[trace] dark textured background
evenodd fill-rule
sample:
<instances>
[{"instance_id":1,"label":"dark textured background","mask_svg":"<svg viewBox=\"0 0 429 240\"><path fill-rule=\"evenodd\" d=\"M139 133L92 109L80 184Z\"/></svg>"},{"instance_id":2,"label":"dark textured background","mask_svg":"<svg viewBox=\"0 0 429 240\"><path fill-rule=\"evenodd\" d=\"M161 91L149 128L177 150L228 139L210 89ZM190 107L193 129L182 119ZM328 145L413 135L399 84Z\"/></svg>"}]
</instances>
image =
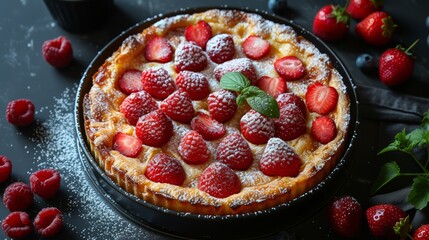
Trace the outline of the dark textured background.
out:
<instances>
[{"instance_id":1,"label":"dark textured background","mask_svg":"<svg viewBox=\"0 0 429 240\"><path fill-rule=\"evenodd\" d=\"M211 6L247 7L251 9L267 10L267 1L257 0L238 1L212 0L201 1L183 0L141 0L135 1L115 0L115 7L110 18L105 20L105 24L96 30L85 34L75 34L64 31L54 21L42 1L20 0L6 0L0 2L0 74L0 154L5 155L12 159L14 169L11 181L21 180L27 183L29 174L44 165L37 159L39 153L44 154L40 147L44 139L28 140L36 137L32 128L18 129L9 124L4 118L4 110L10 100L21 98L32 99L36 107L43 107L44 111L37 111L37 123L49 122L50 110L54 108L54 98L58 98L67 89L75 89L84 71L90 62L101 48L120 33L136 23L158 14L170 12L181 8ZM389 88L380 83L376 74L363 74L355 65L355 58L362 53L372 53L377 59L385 48L372 47L364 43L353 32L356 22L352 20L351 29L347 37L342 41L329 44L348 68L360 94L360 128L358 140L355 145L352 164L346 178L337 180L339 185L337 195L348 194L355 196L366 208L368 204L369 190L381 164L388 160L399 159L413 171L413 166L407 163L404 156L395 153L378 156L375 154L390 142L395 133L403 128L411 129L417 126L421 112L428 108L429 88L429 48L425 42L429 29L425 27L425 21L429 13L429 2L424 0L386 1L385 10L391 14L398 27L394 40L388 47L394 47L398 42L408 46L418 37L421 41L413 50L416 56L416 64L413 78L409 82L394 88ZM62 187L60 196L47 204L36 200L36 205L30 209L32 216L43 206L47 205L67 209L65 219L66 225L61 233L61 239L106 239L96 231L105 231L110 228L99 221L95 223L80 217L79 203L67 208L64 202L75 197L76 192ZM65 35L71 40L74 50L74 63L69 67L62 70L54 69L46 63L41 55L41 45L45 40L54 38L60 35ZM323 208L307 220L288 230L290 235L273 233L273 238L286 239L292 235L297 239L335 239L326 226L326 209ZM310 30L313 18L319 8L331 2L327 1L306 0L296 1L290 0L289 10L281 15ZM123 224L130 225L127 229L139 229L133 234L124 234L122 239L170 239L166 236L146 229L141 229L123 217L117 217ZM394 190L407 185L408 181L397 181L384 191ZM0 220L8 214L8 210L0 203ZM7 183L0 185L1 195ZM112 231L121 231L116 227L111 225ZM418 99L408 97L408 95L422 97ZM111 235L112 239L117 238L120 234ZM4 238L4 233L0 230L0 238ZM404 115L404 112L418 113ZM95 201L105 201L101 197ZM362 237L368 239L365 232ZM77 158L68 161L79 161ZM284 216L289 219L295 216ZM309 211L313 211L309 205Z\"/></svg>"}]
</instances>

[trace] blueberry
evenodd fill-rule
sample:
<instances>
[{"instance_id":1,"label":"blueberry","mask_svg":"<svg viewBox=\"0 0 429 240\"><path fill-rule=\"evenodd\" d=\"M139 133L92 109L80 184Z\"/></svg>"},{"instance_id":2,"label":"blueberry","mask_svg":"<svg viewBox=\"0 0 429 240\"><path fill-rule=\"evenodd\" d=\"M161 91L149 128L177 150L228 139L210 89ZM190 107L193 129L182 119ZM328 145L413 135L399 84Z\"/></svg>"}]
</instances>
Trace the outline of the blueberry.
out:
<instances>
[{"instance_id":1,"label":"blueberry","mask_svg":"<svg viewBox=\"0 0 429 240\"><path fill-rule=\"evenodd\" d=\"M281 14L285 12L287 9L287 0L269 0L268 3L268 8L272 11L277 14Z\"/></svg>"},{"instance_id":2,"label":"blueberry","mask_svg":"<svg viewBox=\"0 0 429 240\"><path fill-rule=\"evenodd\" d=\"M374 58L371 55L367 54L360 54L356 59L356 64L358 68L365 72L371 71L372 70L376 67L375 64Z\"/></svg>"},{"instance_id":3,"label":"blueberry","mask_svg":"<svg viewBox=\"0 0 429 240\"><path fill-rule=\"evenodd\" d=\"M426 19L426 27L429 28L429 15Z\"/></svg>"}]
</instances>

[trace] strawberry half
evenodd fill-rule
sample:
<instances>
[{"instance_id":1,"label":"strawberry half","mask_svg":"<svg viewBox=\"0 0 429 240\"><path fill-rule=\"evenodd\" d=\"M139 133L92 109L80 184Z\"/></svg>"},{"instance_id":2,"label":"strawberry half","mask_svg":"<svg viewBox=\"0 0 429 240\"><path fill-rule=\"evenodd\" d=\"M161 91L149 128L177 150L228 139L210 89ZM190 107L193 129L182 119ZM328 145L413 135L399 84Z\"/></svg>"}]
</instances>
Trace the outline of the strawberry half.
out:
<instances>
[{"instance_id":1,"label":"strawberry half","mask_svg":"<svg viewBox=\"0 0 429 240\"><path fill-rule=\"evenodd\" d=\"M390 15L385 12L379 11L371 14L364 19L356 25L355 29L357 34L366 42L372 45L377 46L381 46L385 45L390 42L394 31L396 27Z\"/></svg>"},{"instance_id":2,"label":"strawberry half","mask_svg":"<svg viewBox=\"0 0 429 240\"><path fill-rule=\"evenodd\" d=\"M141 75L141 81L144 86L144 90L150 94L155 98L160 99L164 99L174 92L176 89L174 82L170 76L167 70L160 68L148 68L143 71Z\"/></svg>"},{"instance_id":3,"label":"strawberry half","mask_svg":"<svg viewBox=\"0 0 429 240\"><path fill-rule=\"evenodd\" d=\"M263 90L270 95L276 99L279 94L286 92L287 88L287 84L286 82L283 78L279 77L273 77L263 76L258 80L257 85L261 90Z\"/></svg>"},{"instance_id":4,"label":"strawberry half","mask_svg":"<svg viewBox=\"0 0 429 240\"><path fill-rule=\"evenodd\" d=\"M196 116L192 119L191 124L191 128L201 134L205 140L213 140L221 137L226 133L226 129L222 124L215 120L205 113L201 112L198 112Z\"/></svg>"},{"instance_id":5,"label":"strawberry half","mask_svg":"<svg viewBox=\"0 0 429 240\"><path fill-rule=\"evenodd\" d=\"M201 100L205 98L210 92L210 88L209 83L206 77L201 73L197 73L189 71L184 70L179 73L176 78L176 83L179 89L183 90L183 91L187 92L192 100Z\"/></svg>"},{"instance_id":6,"label":"strawberry half","mask_svg":"<svg viewBox=\"0 0 429 240\"><path fill-rule=\"evenodd\" d=\"M180 162L176 159L166 154L162 153L158 153L151 159L149 161L146 168L145 175L147 178L154 182L167 183L179 186L183 184L183 183L186 178L186 174Z\"/></svg>"},{"instance_id":7,"label":"strawberry half","mask_svg":"<svg viewBox=\"0 0 429 240\"><path fill-rule=\"evenodd\" d=\"M144 50L144 55L147 61L153 61L157 62L164 63L168 62L172 60L173 53L173 49L169 43L165 38L158 36L157 36L149 40Z\"/></svg>"},{"instance_id":8,"label":"strawberry half","mask_svg":"<svg viewBox=\"0 0 429 240\"><path fill-rule=\"evenodd\" d=\"M348 5L346 10L349 15L353 18L357 20L361 20L363 19L372 13L378 11L382 10L384 4L384 0L351 0Z\"/></svg>"},{"instance_id":9,"label":"strawberry half","mask_svg":"<svg viewBox=\"0 0 429 240\"><path fill-rule=\"evenodd\" d=\"M212 61L219 64L228 61L232 59L235 53L235 48L233 39L231 35L229 34L220 34L218 35L217 35L212 38L207 42L206 51L208 55Z\"/></svg>"},{"instance_id":10,"label":"strawberry half","mask_svg":"<svg viewBox=\"0 0 429 240\"><path fill-rule=\"evenodd\" d=\"M142 144L141 140L137 138L121 132L118 132L115 136L113 145L113 149L120 152L123 155L127 157L134 158L141 152L142 148Z\"/></svg>"},{"instance_id":11,"label":"strawberry half","mask_svg":"<svg viewBox=\"0 0 429 240\"><path fill-rule=\"evenodd\" d=\"M412 54L408 51L418 42L416 40L408 49L404 49L399 45L395 48L391 48L386 50L380 57L379 64L379 72L380 80L385 84L389 86L399 85L405 82L412 77L414 68L414 62L412 58Z\"/></svg>"},{"instance_id":12,"label":"strawberry half","mask_svg":"<svg viewBox=\"0 0 429 240\"><path fill-rule=\"evenodd\" d=\"M251 59L256 60L261 58L265 56L269 53L270 49L270 43L267 41L258 36L256 36L252 35L247 38L246 39L242 44L243 51L246 56Z\"/></svg>"},{"instance_id":13,"label":"strawberry half","mask_svg":"<svg viewBox=\"0 0 429 240\"><path fill-rule=\"evenodd\" d=\"M140 117L154 110L158 109L158 106L153 98L148 93L144 91L133 93L126 97L120 106L120 112L126 117L128 121L131 125L135 125Z\"/></svg>"},{"instance_id":14,"label":"strawberry half","mask_svg":"<svg viewBox=\"0 0 429 240\"><path fill-rule=\"evenodd\" d=\"M241 183L239 178L236 173L224 164L217 162L215 162L205 169L200 176L198 182L198 188L203 191L214 197L219 198L225 198L241 191Z\"/></svg>"},{"instance_id":15,"label":"strawberry half","mask_svg":"<svg viewBox=\"0 0 429 240\"><path fill-rule=\"evenodd\" d=\"M333 140L336 136L337 135L337 131L335 123L330 117L324 116L318 116L313 122L311 128L311 136L319 142L323 144L326 144Z\"/></svg>"},{"instance_id":16,"label":"strawberry half","mask_svg":"<svg viewBox=\"0 0 429 240\"><path fill-rule=\"evenodd\" d=\"M171 120L160 110L155 110L139 118L136 127L136 133L137 137L141 140L143 144L154 147L160 147L167 143L170 139L173 134L173 125Z\"/></svg>"},{"instance_id":17,"label":"strawberry half","mask_svg":"<svg viewBox=\"0 0 429 240\"><path fill-rule=\"evenodd\" d=\"M203 138L198 132L191 130L184 135L179 144L178 151L184 161L189 164L199 164L204 163L208 161L210 157L210 153L206 143Z\"/></svg>"},{"instance_id":18,"label":"strawberry half","mask_svg":"<svg viewBox=\"0 0 429 240\"><path fill-rule=\"evenodd\" d=\"M250 142L254 144L263 144L267 143L269 139L275 135L275 125L274 120L263 115L257 112L252 109L243 116L240 121L240 126L241 132L246 139Z\"/></svg>"},{"instance_id":19,"label":"strawberry half","mask_svg":"<svg viewBox=\"0 0 429 240\"><path fill-rule=\"evenodd\" d=\"M345 10L345 8L337 5L326 5L319 10L314 18L313 25L313 33L324 40L329 41L336 41L344 38L347 34L349 27L350 17Z\"/></svg>"},{"instance_id":20,"label":"strawberry half","mask_svg":"<svg viewBox=\"0 0 429 240\"><path fill-rule=\"evenodd\" d=\"M302 163L299 157L287 143L282 140L278 138L270 138L266 146L261 158L259 166L260 169L265 175L272 176L295 177L299 174Z\"/></svg>"},{"instance_id":21,"label":"strawberry half","mask_svg":"<svg viewBox=\"0 0 429 240\"><path fill-rule=\"evenodd\" d=\"M307 107L310 112L315 112L320 114L325 115L332 111L336 107L338 100L338 94L337 90L333 87L325 85L319 82L316 82L311 85L307 87L306 98Z\"/></svg>"},{"instance_id":22,"label":"strawberry half","mask_svg":"<svg viewBox=\"0 0 429 240\"><path fill-rule=\"evenodd\" d=\"M185 29L185 30L184 34L187 41L193 42L195 43L203 49L206 49L206 45L208 41L212 36L212 30L210 26L206 21L200 20L197 24L188 26Z\"/></svg>"},{"instance_id":23,"label":"strawberry half","mask_svg":"<svg viewBox=\"0 0 429 240\"><path fill-rule=\"evenodd\" d=\"M124 74L118 80L118 86L121 91L126 94L130 94L136 92L138 92L144 90L142 80L142 75L141 71L135 70L128 70L124 72Z\"/></svg>"},{"instance_id":24,"label":"strawberry half","mask_svg":"<svg viewBox=\"0 0 429 240\"><path fill-rule=\"evenodd\" d=\"M355 238L359 235L362 223L363 214L361 206L359 202L354 198L350 196L344 196L333 201L329 206L328 210L329 224L334 233L342 237L349 239Z\"/></svg>"},{"instance_id":25,"label":"strawberry half","mask_svg":"<svg viewBox=\"0 0 429 240\"><path fill-rule=\"evenodd\" d=\"M172 119L179 122L184 123L189 123L195 115L195 111L193 107L192 101L188 93L180 90L178 90L162 101L160 105L160 109L165 113Z\"/></svg>"},{"instance_id":26,"label":"strawberry half","mask_svg":"<svg viewBox=\"0 0 429 240\"><path fill-rule=\"evenodd\" d=\"M373 236L377 238L394 240L395 239L404 239L394 233L394 226L402 220L404 220L408 215L400 208L395 205L389 204L382 204L380 205L376 205L371 207L366 210L366 217L369 228ZM404 229L408 228L409 224L405 223L400 225L404 225Z\"/></svg>"},{"instance_id":27,"label":"strawberry half","mask_svg":"<svg viewBox=\"0 0 429 240\"><path fill-rule=\"evenodd\" d=\"M291 81L298 80L304 77L306 73L306 70L304 65L300 59L294 56L286 56L275 61L274 66L276 71L283 79L287 81Z\"/></svg>"},{"instance_id":28,"label":"strawberry half","mask_svg":"<svg viewBox=\"0 0 429 240\"><path fill-rule=\"evenodd\" d=\"M223 138L219 144L216 153L216 157L217 161L225 164L229 167L234 170L244 170L248 169L251 164L253 160L253 156L250 148L247 142L243 139L239 133L233 133Z\"/></svg>"},{"instance_id":29,"label":"strawberry half","mask_svg":"<svg viewBox=\"0 0 429 240\"><path fill-rule=\"evenodd\" d=\"M233 92L223 89L221 89L210 94L208 98L207 97L208 110L213 119L217 120L219 122L223 123L227 122L232 119L235 114L237 109L236 96Z\"/></svg>"}]
</instances>

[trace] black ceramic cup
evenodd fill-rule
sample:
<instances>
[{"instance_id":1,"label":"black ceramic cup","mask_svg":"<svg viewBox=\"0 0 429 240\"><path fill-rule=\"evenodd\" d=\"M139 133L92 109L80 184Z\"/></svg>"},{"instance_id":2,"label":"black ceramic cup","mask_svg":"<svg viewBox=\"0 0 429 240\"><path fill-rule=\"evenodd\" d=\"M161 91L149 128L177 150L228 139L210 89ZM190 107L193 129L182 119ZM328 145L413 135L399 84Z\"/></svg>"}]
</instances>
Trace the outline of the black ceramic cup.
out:
<instances>
[{"instance_id":1,"label":"black ceramic cup","mask_svg":"<svg viewBox=\"0 0 429 240\"><path fill-rule=\"evenodd\" d=\"M74 33L81 33L88 32L95 29L100 26L109 19L109 14L111 14L113 6L113 0L44 0L45 4L55 21L65 30Z\"/></svg>"}]
</instances>

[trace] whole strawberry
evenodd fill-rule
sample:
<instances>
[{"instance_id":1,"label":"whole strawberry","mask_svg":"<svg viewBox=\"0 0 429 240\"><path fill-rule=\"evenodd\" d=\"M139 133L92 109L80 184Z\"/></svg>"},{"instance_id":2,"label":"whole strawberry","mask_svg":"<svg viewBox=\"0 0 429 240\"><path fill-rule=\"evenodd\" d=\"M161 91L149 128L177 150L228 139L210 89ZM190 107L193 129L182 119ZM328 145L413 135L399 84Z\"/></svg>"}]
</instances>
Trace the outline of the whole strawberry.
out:
<instances>
[{"instance_id":1,"label":"whole strawberry","mask_svg":"<svg viewBox=\"0 0 429 240\"><path fill-rule=\"evenodd\" d=\"M353 238L357 237L361 229L363 212L360 203L356 199L350 196L344 196L333 201L329 206L328 210L329 224L333 232L339 236L346 238Z\"/></svg>"},{"instance_id":2,"label":"whole strawberry","mask_svg":"<svg viewBox=\"0 0 429 240\"><path fill-rule=\"evenodd\" d=\"M390 42L391 39L396 26L393 21L389 14L385 12L379 11L371 14L364 19L356 25L356 33L366 42L372 45L377 46L381 46L385 45Z\"/></svg>"},{"instance_id":3,"label":"whole strawberry","mask_svg":"<svg viewBox=\"0 0 429 240\"><path fill-rule=\"evenodd\" d=\"M331 5L327 5L320 9L317 13L314 19L313 24L313 33L324 40L329 41L333 41L341 39L346 35L349 27L350 17L346 11L344 7Z\"/></svg>"},{"instance_id":4,"label":"whole strawberry","mask_svg":"<svg viewBox=\"0 0 429 240\"><path fill-rule=\"evenodd\" d=\"M429 239L429 224L425 224L416 229L413 235L413 239L416 240L425 240Z\"/></svg>"},{"instance_id":5,"label":"whole strawberry","mask_svg":"<svg viewBox=\"0 0 429 240\"><path fill-rule=\"evenodd\" d=\"M384 0L351 0L348 5L346 9L347 13L349 13L351 17L357 20L361 20L363 19L372 13L378 11L382 10L384 4Z\"/></svg>"},{"instance_id":6,"label":"whole strawberry","mask_svg":"<svg viewBox=\"0 0 429 240\"><path fill-rule=\"evenodd\" d=\"M404 239L410 228L407 214L400 208L394 205L390 204L381 204L370 207L366 211L366 217L368 225L372 235L378 239L387 239L391 240L398 239Z\"/></svg>"},{"instance_id":7,"label":"whole strawberry","mask_svg":"<svg viewBox=\"0 0 429 240\"><path fill-rule=\"evenodd\" d=\"M402 83L408 80L412 76L414 67L414 62L412 58L412 54L409 52L413 46L418 42L416 40L409 48L405 49L399 45L395 48L391 48L386 50L380 57L379 64L379 72L380 80L385 84L389 86L397 85Z\"/></svg>"}]
</instances>

